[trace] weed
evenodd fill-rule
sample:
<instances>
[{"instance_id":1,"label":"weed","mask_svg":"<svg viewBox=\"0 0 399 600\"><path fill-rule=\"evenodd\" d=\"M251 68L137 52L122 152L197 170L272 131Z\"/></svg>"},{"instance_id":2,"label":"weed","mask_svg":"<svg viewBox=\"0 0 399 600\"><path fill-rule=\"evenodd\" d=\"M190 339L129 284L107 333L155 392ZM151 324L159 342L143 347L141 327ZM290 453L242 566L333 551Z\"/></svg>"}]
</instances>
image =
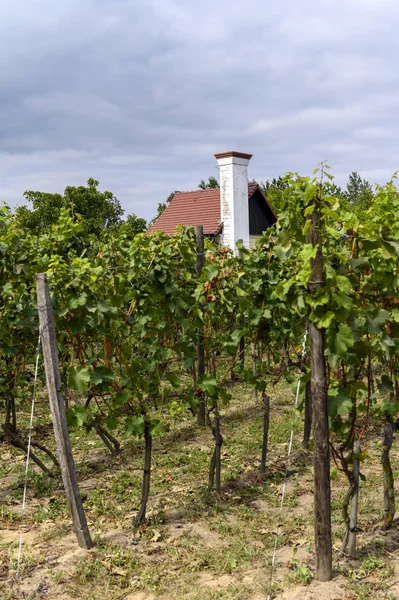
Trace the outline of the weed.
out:
<instances>
[{"instance_id":1,"label":"weed","mask_svg":"<svg viewBox=\"0 0 399 600\"><path fill-rule=\"evenodd\" d=\"M60 481L55 478L51 478L48 474L36 473L32 473L30 477L29 487L33 487L34 495L39 498L50 495L59 485Z\"/></svg>"},{"instance_id":2,"label":"weed","mask_svg":"<svg viewBox=\"0 0 399 600\"><path fill-rule=\"evenodd\" d=\"M3 504L0 508L0 520L10 523L20 522L20 515L18 514L13 510L7 506Z\"/></svg>"},{"instance_id":3,"label":"weed","mask_svg":"<svg viewBox=\"0 0 399 600\"><path fill-rule=\"evenodd\" d=\"M40 557L36 556L29 547L24 547L21 555L20 568L20 572L23 573L29 572L32 569L41 563ZM17 544L12 544L8 550L8 555L9 569L12 571L16 571L17 567Z\"/></svg>"},{"instance_id":4,"label":"weed","mask_svg":"<svg viewBox=\"0 0 399 600\"><path fill-rule=\"evenodd\" d=\"M362 559L361 564L361 569L368 575L372 574L382 580L390 576L393 572L393 568L382 560L373 555L370 555Z\"/></svg>"},{"instance_id":5,"label":"weed","mask_svg":"<svg viewBox=\"0 0 399 600\"><path fill-rule=\"evenodd\" d=\"M50 573L50 575L56 584L60 584L63 579L65 575L64 571L60 570L51 570Z\"/></svg>"},{"instance_id":6,"label":"weed","mask_svg":"<svg viewBox=\"0 0 399 600\"><path fill-rule=\"evenodd\" d=\"M32 515L32 520L37 523L41 523L45 521L50 520L55 521L61 518L65 518L69 512L68 506L66 500L63 498L57 497L53 497L48 501L47 506L43 506Z\"/></svg>"},{"instance_id":7,"label":"weed","mask_svg":"<svg viewBox=\"0 0 399 600\"><path fill-rule=\"evenodd\" d=\"M309 585L313 580L313 576L308 566L304 565L298 566L300 565L294 565L293 569L289 576L290 581L295 584L305 585Z\"/></svg>"}]
</instances>

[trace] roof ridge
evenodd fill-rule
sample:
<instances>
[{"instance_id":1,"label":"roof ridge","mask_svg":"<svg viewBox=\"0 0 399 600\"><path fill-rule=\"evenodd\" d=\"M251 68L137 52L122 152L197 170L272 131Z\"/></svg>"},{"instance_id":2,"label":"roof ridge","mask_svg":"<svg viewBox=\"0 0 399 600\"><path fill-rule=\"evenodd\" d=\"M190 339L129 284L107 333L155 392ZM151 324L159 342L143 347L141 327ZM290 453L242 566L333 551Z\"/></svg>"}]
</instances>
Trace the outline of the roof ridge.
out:
<instances>
[{"instance_id":1,"label":"roof ridge","mask_svg":"<svg viewBox=\"0 0 399 600\"><path fill-rule=\"evenodd\" d=\"M215 191L220 190L220 187L216 188L208 188L204 189L188 190L181 191L181 190L176 191L175 194L187 194L196 193L211 192ZM248 183L248 187L255 187L255 188L259 187L259 183Z\"/></svg>"},{"instance_id":2,"label":"roof ridge","mask_svg":"<svg viewBox=\"0 0 399 600\"><path fill-rule=\"evenodd\" d=\"M220 190L220 188L208 188L204 189L189 190L181 191L176 191L176 194L181 193L181 194L192 193L199 193L211 191Z\"/></svg>"}]
</instances>

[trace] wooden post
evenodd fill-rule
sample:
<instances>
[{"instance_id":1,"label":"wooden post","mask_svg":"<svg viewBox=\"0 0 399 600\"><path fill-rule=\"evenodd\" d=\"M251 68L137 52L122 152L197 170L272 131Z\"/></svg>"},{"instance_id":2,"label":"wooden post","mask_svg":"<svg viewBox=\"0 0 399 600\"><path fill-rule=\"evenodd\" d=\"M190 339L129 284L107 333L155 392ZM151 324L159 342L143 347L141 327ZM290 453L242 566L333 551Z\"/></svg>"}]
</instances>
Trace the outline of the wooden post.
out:
<instances>
[{"instance_id":1,"label":"wooden post","mask_svg":"<svg viewBox=\"0 0 399 600\"><path fill-rule=\"evenodd\" d=\"M394 479L389 455L393 440L393 425L391 420L387 419L383 426L383 433L381 463L383 468L384 500L384 528L389 529L392 525L393 520L395 513L395 498Z\"/></svg>"},{"instance_id":2,"label":"wooden post","mask_svg":"<svg viewBox=\"0 0 399 600\"><path fill-rule=\"evenodd\" d=\"M354 457L353 460L353 482L354 488L351 503L351 510L349 526L348 545L348 553L351 558L356 558L356 540L357 534L358 512L359 477L360 467L359 460L360 444L359 440L355 440L353 446Z\"/></svg>"},{"instance_id":3,"label":"wooden post","mask_svg":"<svg viewBox=\"0 0 399 600\"><path fill-rule=\"evenodd\" d=\"M263 390L262 395L264 402L264 408L263 431L262 447L261 458L261 473L264 474L266 473L266 465L268 446L268 438L270 415L270 399L268 395Z\"/></svg>"},{"instance_id":4,"label":"wooden post","mask_svg":"<svg viewBox=\"0 0 399 600\"><path fill-rule=\"evenodd\" d=\"M324 330L318 328L313 322L309 321L312 411L314 451L313 455L314 465L314 510L316 579L320 581L328 581L332 579L331 509L329 435L327 395L327 383L325 359L325 347ZM319 230L320 220L320 199L318 196L315 201L315 209L311 215L311 225L308 232L307 242L318 248L315 259L311 259L311 274L308 286L310 293L315 293L317 289L324 286L324 274L322 252Z\"/></svg>"},{"instance_id":5,"label":"wooden post","mask_svg":"<svg viewBox=\"0 0 399 600\"><path fill-rule=\"evenodd\" d=\"M311 390L311 381L307 381L305 389L304 412L304 429L303 442L302 444L305 449L309 449L309 445L312 423L312 413Z\"/></svg>"},{"instance_id":6,"label":"wooden post","mask_svg":"<svg viewBox=\"0 0 399 600\"><path fill-rule=\"evenodd\" d=\"M152 440L150 428L150 421L145 418L144 427L145 453L144 458L144 463L142 487L142 496L141 505L137 516L135 520L135 526L138 527L145 522L146 510L150 491L151 469Z\"/></svg>"},{"instance_id":7,"label":"wooden post","mask_svg":"<svg viewBox=\"0 0 399 600\"><path fill-rule=\"evenodd\" d=\"M196 250L197 254L196 261L196 268L197 278L199 279L201 275L204 263L204 243L203 226L196 226ZM198 330L197 351L197 376L199 380L205 373L205 362L204 339L204 330L202 325ZM206 412L205 397L203 393L201 394L200 405L198 410L197 419L198 425L202 426L206 426Z\"/></svg>"},{"instance_id":8,"label":"wooden post","mask_svg":"<svg viewBox=\"0 0 399 600\"><path fill-rule=\"evenodd\" d=\"M76 535L80 546L87 549L93 547L79 491L74 461L67 426L64 401L61 390L61 381L58 358L54 317L49 290L45 274L36 274L38 308L44 361L48 393L57 448L63 481L68 503L71 514Z\"/></svg>"},{"instance_id":9,"label":"wooden post","mask_svg":"<svg viewBox=\"0 0 399 600\"><path fill-rule=\"evenodd\" d=\"M215 488L217 493L220 493L221 489L221 449L223 442L223 438L220 432L220 417L218 409L215 414L215 475L216 481Z\"/></svg>"},{"instance_id":10,"label":"wooden post","mask_svg":"<svg viewBox=\"0 0 399 600\"><path fill-rule=\"evenodd\" d=\"M252 366L252 370L254 378L256 378L257 373L257 369L256 360L260 358L257 356L256 351L256 345L254 341L251 345ZM258 390L255 383L254 392L255 400L258 400Z\"/></svg>"}]
</instances>

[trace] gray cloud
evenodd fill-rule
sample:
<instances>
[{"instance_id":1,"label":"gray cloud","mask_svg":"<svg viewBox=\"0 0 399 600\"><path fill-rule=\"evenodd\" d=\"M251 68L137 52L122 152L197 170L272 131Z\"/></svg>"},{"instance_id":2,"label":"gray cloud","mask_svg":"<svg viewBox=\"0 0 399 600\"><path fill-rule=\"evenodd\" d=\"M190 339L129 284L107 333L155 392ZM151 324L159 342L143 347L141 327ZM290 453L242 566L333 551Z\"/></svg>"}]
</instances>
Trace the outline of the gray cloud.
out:
<instances>
[{"instance_id":1,"label":"gray cloud","mask_svg":"<svg viewBox=\"0 0 399 600\"><path fill-rule=\"evenodd\" d=\"M293 170L309 174L318 162L328 158L340 183L344 183L349 172L356 169L372 181L384 182L399 165L396 113L399 97L399 76L397 69L399 15L395 0L325 0L321 2L287 0L271 7L259 0L244 3L176 0L113 0L64 0L59 2L22 0L0 5L0 198L14 205L22 202L24 189L62 191L66 185L81 184L93 176L119 197L125 210L151 219L158 204L174 189L195 189L200 179L217 174L213 153L233 149L255 154L250 164L250 176L262 180Z\"/></svg>"}]
</instances>

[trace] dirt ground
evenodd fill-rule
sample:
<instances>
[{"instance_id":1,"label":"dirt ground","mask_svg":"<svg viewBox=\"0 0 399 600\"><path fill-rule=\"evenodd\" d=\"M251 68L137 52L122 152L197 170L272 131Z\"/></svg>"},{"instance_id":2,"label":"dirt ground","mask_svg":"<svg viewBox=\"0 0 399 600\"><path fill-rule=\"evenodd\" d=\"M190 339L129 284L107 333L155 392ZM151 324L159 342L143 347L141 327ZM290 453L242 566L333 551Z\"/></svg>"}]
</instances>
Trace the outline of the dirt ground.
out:
<instances>
[{"instance_id":1,"label":"dirt ground","mask_svg":"<svg viewBox=\"0 0 399 600\"><path fill-rule=\"evenodd\" d=\"M293 394L282 386L273 393L267 477L262 478L258 472L262 429L262 408L249 389L238 383L233 389L233 402L223 415L223 475L221 496L207 490L208 467L213 445L211 433L198 427L187 417L170 420L170 431L154 444L152 478L147 523L138 530L133 528L133 519L139 506L141 489L142 443L116 432L123 448L120 456L112 457L94 432L72 431L71 436L83 502L95 547L87 552L77 546L59 475L52 479L41 473L31 462L26 509L22 529L22 555L20 578L16 576L25 458L19 451L4 443L0 444L0 600L70 600L78 598L82 600L266 600L270 590L272 554L277 534L277 552L270 597L282 600L341 600L399 598L399 530L397 520L389 532L381 531L383 510L381 469L379 464L380 440L377 430L371 431L362 446L367 453L362 469L366 478L361 487L357 560L350 560L339 553L344 531L340 509L346 486L346 479L332 466L332 513L334 556L334 577L332 582L322 583L314 581L313 526L313 477L311 455L301 447L303 424L296 417L293 455L290 462L283 513L279 510L293 411ZM48 412L43 397L35 419L35 439L54 449ZM393 469L396 477L399 456L395 444L392 453Z\"/></svg>"}]
</instances>

